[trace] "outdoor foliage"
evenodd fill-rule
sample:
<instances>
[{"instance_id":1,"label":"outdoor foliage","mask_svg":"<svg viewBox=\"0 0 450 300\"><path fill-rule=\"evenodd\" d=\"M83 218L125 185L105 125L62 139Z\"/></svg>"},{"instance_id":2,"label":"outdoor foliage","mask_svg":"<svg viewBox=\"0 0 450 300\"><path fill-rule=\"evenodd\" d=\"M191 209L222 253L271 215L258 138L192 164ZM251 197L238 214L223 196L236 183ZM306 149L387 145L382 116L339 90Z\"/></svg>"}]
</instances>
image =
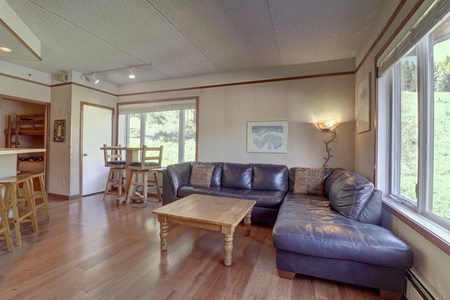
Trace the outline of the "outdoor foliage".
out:
<instances>
[{"instance_id":1,"label":"outdoor foliage","mask_svg":"<svg viewBox=\"0 0 450 300\"><path fill-rule=\"evenodd\" d=\"M141 119L145 118L145 135L144 144L148 146L156 146L163 145L163 158L162 165L165 166L179 162L179 144L184 142L184 157L183 161L191 161L195 160L196 137L196 121L195 110L182 110L181 113L185 113L184 134L180 137L179 131L180 129L180 110L171 110L167 111L160 111L141 114L130 114L129 143L129 147L140 147L140 141L142 133L141 126Z\"/></svg>"},{"instance_id":2,"label":"outdoor foliage","mask_svg":"<svg viewBox=\"0 0 450 300\"><path fill-rule=\"evenodd\" d=\"M444 61L435 63L434 83L434 145L433 154L434 158L433 165L433 198L431 211L437 215L450 220L450 200L448 194L448 184L450 181L450 114L450 58L448 55ZM419 126L417 85L417 76L416 65L414 59L404 59L401 64L401 84L402 88L401 103L401 147L400 194L405 197L417 203L416 191L416 187L418 180Z\"/></svg>"}]
</instances>

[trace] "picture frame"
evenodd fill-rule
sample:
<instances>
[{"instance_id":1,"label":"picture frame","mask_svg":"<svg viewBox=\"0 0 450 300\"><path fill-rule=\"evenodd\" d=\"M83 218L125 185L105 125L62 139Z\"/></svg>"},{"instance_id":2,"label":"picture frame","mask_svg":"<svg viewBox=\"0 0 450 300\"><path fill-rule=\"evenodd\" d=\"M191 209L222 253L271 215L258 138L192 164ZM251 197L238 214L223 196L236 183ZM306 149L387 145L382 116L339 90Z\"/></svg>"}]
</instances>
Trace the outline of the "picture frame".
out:
<instances>
[{"instance_id":1,"label":"picture frame","mask_svg":"<svg viewBox=\"0 0 450 300\"><path fill-rule=\"evenodd\" d=\"M65 140L65 119L62 119L58 120L54 120L54 130L53 141L56 142L64 142Z\"/></svg>"},{"instance_id":2,"label":"picture frame","mask_svg":"<svg viewBox=\"0 0 450 300\"><path fill-rule=\"evenodd\" d=\"M356 128L358 134L370 131L370 108L371 104L370 93L371 93L370 88L370 71L360 82L357 87L356 104Z\"/></svg>"},{"instance_id":3,"label":"picture frame","mask_svg":"<svg viewBox=\"0 0 450 300\"><path fill-rule=\"evenodd\" d=\"M252 153L287 153L288 131L288 121L248 121L247 124L247 152Z\"/></svg>"}]
</instances>

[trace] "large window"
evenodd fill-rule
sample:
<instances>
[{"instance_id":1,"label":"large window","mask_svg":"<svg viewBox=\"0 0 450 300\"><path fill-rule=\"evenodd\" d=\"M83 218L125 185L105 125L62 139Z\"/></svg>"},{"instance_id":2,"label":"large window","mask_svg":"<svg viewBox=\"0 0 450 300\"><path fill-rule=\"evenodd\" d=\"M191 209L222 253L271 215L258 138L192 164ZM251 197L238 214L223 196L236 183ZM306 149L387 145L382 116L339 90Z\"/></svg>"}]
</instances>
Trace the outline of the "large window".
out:
<instances>
[{"instance_id":1,"label":"large window","mask_svg":"<svg viewBox=\"0 0 450 300\"><path fill-rule=\"evenodd\" d=\"M162 165L166 166L170 164L187 161L194 161L196 158L196 99L190 100L154 102L134 104L121 104L119 108L119 143L129 147L156 146L163 145L163 158Z\"/></svg>"},{"instance_id":2,"label":"large window","mask_svg":"<svg viewBox=\"0 0 450 300\"><path fill-rule=\"evenodd\" d=\"M388 103L386 111L391 115L386 120L391 125L386 127L388 148L388 160L387 175L389 183L385 185L391 196L426 217L450 229L450 196L449 192L450 176L450 15L442 19L441 23L427 34L388 71L383 76L380 85L384 86Z\"/></svg>"}]
</instances>

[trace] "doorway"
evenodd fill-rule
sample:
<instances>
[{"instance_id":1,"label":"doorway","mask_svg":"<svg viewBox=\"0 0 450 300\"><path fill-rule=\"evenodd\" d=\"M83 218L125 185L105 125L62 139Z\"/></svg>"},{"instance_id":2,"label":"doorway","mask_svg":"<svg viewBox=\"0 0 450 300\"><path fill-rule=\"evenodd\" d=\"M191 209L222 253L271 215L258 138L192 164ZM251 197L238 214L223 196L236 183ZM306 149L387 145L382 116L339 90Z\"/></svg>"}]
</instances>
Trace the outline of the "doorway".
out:
<instances>
[{"instance_id":1,"label":"doorway","mask_svg":"<svg viewBox=\"0 0 450 300\"><path fill-rule=\"evenodd\" d=\"M104 191L109 169L104 166L104 158L103 151L99 149L105 144L112 145L114 108L81 102L81 123L82 127L81 132L82 136L81 147L81 167L82 169L80 173L82 177L81 184L81 192L82 196L103 192Z\"/></svg>"}]
</instances>

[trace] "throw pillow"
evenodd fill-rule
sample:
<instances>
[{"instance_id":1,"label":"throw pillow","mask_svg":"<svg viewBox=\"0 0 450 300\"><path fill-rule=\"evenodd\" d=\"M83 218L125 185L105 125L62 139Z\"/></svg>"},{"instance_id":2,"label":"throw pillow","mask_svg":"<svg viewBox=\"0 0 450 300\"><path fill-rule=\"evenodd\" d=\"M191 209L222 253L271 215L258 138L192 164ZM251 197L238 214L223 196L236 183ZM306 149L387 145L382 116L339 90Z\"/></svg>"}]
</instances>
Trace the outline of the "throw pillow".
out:
<instances>
[{"instance_id":1,"label":"throw pillow","mask_svg":"<svg viewBox=\"0 0 450 300\"><path fill-rule=\"evenodd\" d=\"M323 168L296 168L294 178L294 193L297 194L323 195L324 185L324 173L325 173Z\"/></svg>"},{"instance_id":2,"label":"throw pillow","mask_svg":"<svg viewBox=\"0 0 450 300\"><path fill-rule=\"evenodd\" d=\"M191 173L189 185L193 186L210 187L212 175L214 170L214 166L212 165L202 165L194 164L192 167L192 171Z\"/></svg>"}]
</instances>

